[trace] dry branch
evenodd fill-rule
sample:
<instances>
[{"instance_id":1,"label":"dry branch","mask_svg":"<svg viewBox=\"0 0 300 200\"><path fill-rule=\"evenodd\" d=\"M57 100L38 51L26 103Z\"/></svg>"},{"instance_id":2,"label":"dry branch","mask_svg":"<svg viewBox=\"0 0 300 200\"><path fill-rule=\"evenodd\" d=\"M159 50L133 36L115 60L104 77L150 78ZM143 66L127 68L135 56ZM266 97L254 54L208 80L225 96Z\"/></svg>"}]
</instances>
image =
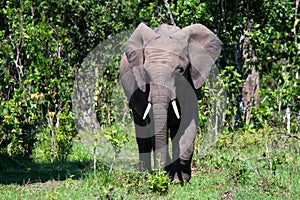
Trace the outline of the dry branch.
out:
<instances>
[{"instance_id":1,"label":"dry branch","mask_svg":"<svg viewBox=\"0 0 300 200\"><path fill-rule=\"evenodd\" d=\"M170 19L170 24L172 25L176 25L174 21L174 18L173 18L171 10L169 5L168 0L164 0L165 6L168 12Z\"/></svg>"}]
</instances>

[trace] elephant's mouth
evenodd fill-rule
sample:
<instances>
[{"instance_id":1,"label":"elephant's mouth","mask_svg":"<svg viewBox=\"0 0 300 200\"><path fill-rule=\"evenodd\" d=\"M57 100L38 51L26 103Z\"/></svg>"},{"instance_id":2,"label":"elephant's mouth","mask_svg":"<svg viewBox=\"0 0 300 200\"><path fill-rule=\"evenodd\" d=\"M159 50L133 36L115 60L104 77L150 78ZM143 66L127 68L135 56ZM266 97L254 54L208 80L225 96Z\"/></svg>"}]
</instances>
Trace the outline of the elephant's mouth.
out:
<instances>
[{"instance_id":1,"label":"elephant's mouth","mask_svg":"<svg viewBox=\"0 0 300 200\"><path fill-rule=\"evenodd\" d=\"M177 100L172 100L171 103L172 107L177 118L180 119L180 116L176 101ZM152 105L150 102L149 102L147 106L143 116L143 120L145 120L151 109Z\"/></svg>"},{"instance_id":2,"label":"elephant's mouth","mask_svg":"<svg viewBox=\"0 0 300 200\"><path fill-rule=\"evenodd\" d=\"M168 106L171 105L177 118L180 119L180 113L177 105L176 98L176 91L174 75L175 72L167 66L161 63L159 65L157 64L154 65L152 64L145 65L145 71L147 75L146 76L148 80L148 83L150 87L147 106L144 112L143 119L145 120L151 110L153 104L154 105L160 105L164 108L167 109Z\"/></svg>"}]
</instances>

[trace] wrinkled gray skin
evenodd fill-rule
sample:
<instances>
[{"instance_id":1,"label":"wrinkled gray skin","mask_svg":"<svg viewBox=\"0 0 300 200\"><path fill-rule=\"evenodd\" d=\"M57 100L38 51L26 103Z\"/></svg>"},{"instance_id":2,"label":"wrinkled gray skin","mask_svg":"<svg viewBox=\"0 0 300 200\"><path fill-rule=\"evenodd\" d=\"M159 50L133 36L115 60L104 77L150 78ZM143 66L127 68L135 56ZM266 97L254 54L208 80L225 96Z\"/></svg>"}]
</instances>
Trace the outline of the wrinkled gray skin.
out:
<instances>
[{"instance_id":1,"label":"wrinkled gray skin","mask_svg":"<svg viewBox=\"0 0 300 200\"><path fill-rule=\"evenodd\" d=\"M164 24L154 30L141 23L133 33L125 45L125 53L122 58L120 68L122 84L132 110L135 124L136 135L139 151L140 168L152 171L151 157L152 151L154 155L154 168L163 168L168 172L173 179L190 181L191 176L191 162L194 149L194 143L198 121L198 113L197 98L194 91L200 88L207 77L212 66L220 54L222 42L211 31L201 24L192 25L181 29L175 26L171 26ZM172 157L170 157L168 147L168 136L170 136L172 143ZM144 114L149 104L152 104L148 114ZM178 111L177 115L173 103L174 100Z\"/></svg>"}]
</instances>

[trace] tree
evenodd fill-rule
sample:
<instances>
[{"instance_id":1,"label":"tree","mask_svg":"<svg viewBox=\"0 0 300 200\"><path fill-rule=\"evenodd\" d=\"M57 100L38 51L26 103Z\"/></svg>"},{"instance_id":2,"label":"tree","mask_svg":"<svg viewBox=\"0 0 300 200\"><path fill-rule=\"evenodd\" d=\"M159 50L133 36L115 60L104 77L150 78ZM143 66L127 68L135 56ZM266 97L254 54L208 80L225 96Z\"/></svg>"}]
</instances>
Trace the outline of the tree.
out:
<instances>
[{"instance_id":1,"label":"tree","mask_svg":"<svg viewBox=\"0 0 300 200\"><path fill-rule=\"evenodd\" d=\"M216 65L220 73L218 80L227 95L225 100L227 104L225 125L233 130L236 126L251 125L258 129L266 124L286 128L288 132L299 131L297 120L299 113L300 92L299 85L300 48L299 43L299 0L270 1L264 0L239 0L199 1L195 0L143 1L136 0L130 1L119 0L115 1L78 0L42 0L38 1L23 0L19 1L4 1L0 3L0 113L0 151L9 155L31 157L33 149L41 145L47 158L65 160L71 148L73 138L77 133L74 120L72 97L75 73L77 74L86 56L100 43L112 35L133 29L142 21L154 28L162 23L173 23L181 27L196 23L202 23L217 34L223 43L222 55ZM109 105L118 100L113 98L114 86L119 77L118 63L120 59L116 56L111 56L108 51L107 56L112 62L103 65L104 73L95 91L98 97L96 109L100 126L110 126L115 122L114 111ZM208 113L213 98L209 92L214 91L203 87L200 114ZM201 124L205 128L210 116L201 115Z\"/></svg>"}]
</instances>

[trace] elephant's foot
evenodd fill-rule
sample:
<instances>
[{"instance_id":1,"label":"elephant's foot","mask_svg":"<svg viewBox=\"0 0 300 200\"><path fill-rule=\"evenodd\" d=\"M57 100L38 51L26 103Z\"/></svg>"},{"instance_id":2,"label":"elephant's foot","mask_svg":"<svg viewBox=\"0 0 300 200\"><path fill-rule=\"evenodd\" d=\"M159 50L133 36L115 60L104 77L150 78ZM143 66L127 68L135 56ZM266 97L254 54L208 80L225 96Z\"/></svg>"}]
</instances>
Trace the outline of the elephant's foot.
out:
<instances>
[{"instance_id":1,"label":"elephant's foot","mask_svg":"<svg viewBox=\"0 0 300 200\"><path fill-rule=\"evenodd\" d=\"M174 181L182 183L185 181L189 182L189 181L191 178L191 161L181 160L174 162L174 163L169 172L169 174L172 180L176 180Z\"/></svg>"},{"instance_id":2,"label":"elephant's foot","mask_svg":"<svg viewBox=\"0 0 300 200\"><path fill-rule=\"evenodd\" d=\"M178 171L180 172L175 173L173 178L172 179L177 182L183 183L184 181L189 182L189 181L191 178L191 174L189 173L185 173L182 171Z\"/></svg>"}]
</instances>

